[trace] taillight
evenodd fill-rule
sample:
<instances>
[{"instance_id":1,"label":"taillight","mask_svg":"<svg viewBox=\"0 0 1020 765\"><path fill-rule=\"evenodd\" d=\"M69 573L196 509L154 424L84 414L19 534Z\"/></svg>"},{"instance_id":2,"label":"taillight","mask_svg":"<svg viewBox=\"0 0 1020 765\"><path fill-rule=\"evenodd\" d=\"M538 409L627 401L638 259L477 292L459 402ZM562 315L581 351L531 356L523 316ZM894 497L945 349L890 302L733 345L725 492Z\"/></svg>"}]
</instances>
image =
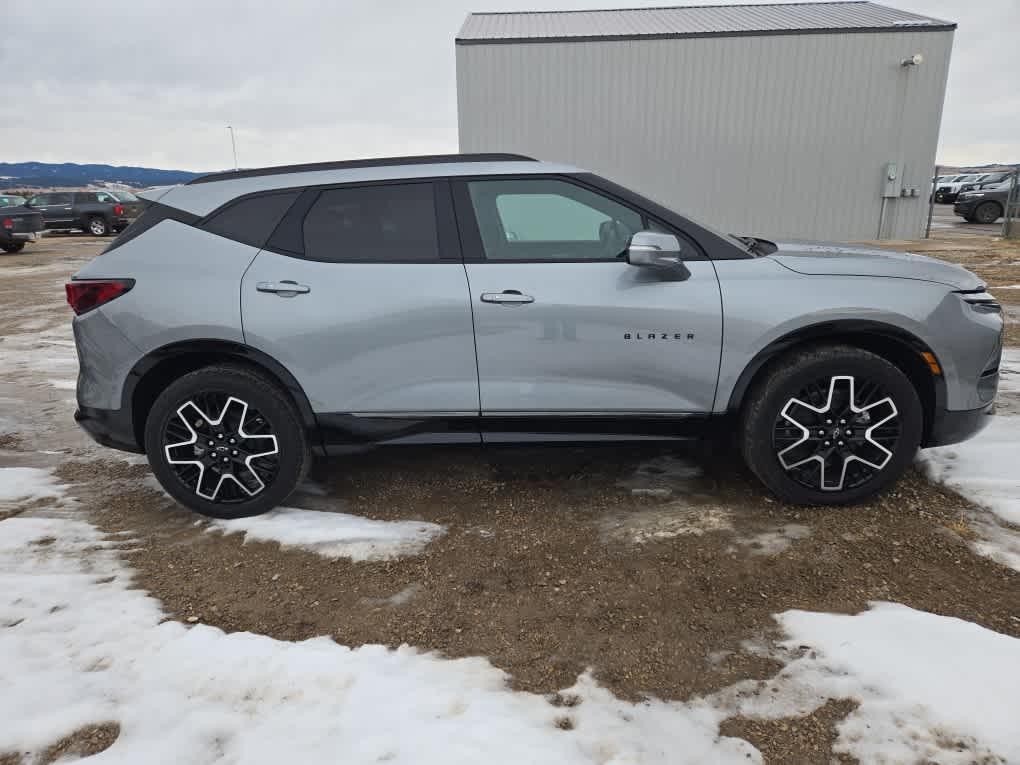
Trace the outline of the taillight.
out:
<instances>
[{"instance_id":1,"label":"taillight","mask_svg":"<svg viewBox=\"0 0 1020 765\"><path fill-rule=\"evenodd\" d=\"M8 217L3 219L2 224L0 224L3 228L8 230L12 230L14 226L14 220Z\"/></svg>"},{"instance_id":2,"label":"taillight","mask_svg":"<svg viewBox=\"0 0 1020 765\"><path fill-rule=\"evenodd\" d=\"M118 216L122 216L124 213L124 207L120 204L116 204L113 208L114 215Z\"/></svg>"},{"instance_id":3,"label":"taillight","mask_svg":"<svg viewBox=\"0 0 1020 765\"><path fill-rule=\"evenodd\" d=\"M111 279L107 280L73 280L65 284L68 305L72 308L76 315L80 315L95 308L107 303L129 291L134 285L134 279Z\"/></svg>"}]
</instances>

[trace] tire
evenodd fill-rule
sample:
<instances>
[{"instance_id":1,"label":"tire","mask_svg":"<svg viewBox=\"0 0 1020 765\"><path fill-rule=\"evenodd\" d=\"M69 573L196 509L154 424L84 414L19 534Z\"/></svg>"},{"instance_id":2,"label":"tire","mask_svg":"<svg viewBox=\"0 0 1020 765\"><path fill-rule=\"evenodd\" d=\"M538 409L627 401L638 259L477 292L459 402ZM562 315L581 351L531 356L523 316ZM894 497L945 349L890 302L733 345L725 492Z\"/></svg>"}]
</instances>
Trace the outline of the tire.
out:
<instances>
[{"instance_id":1,"label":"tire","mask_svg":"<svg viewBox=\"0 0 1020 765\"><path fill-rule=\"evenodd\" d=\"M87 220L85 229L87 233L97 237L109 235L110 231L107 221L102 216L92 216Z\"/></svg>"},{"instance_id":2,"label":"tire","mask_svg":"<svg viewBox=\"0 0 1020 765\"><path fill-rule=\"evenodd\" d=\"M312 459L300 417L290 397L261 373L231 364L201 368L174 381L156 399L146 419L144 438L149 464L163 488L179 503L200 514L217 518L239 518L265 513L284 502L306 474ZM222 471L221 459L229 467Z\"/></svg>"},{"instance_id":3,"label":"tire","mask_svg":"<svg viewBox=\"0 0 1020 765\"><path fill-rule=\"evenodd\" d=\"M974 210L972 216L977 223L986 224L993 224L1002 214L1001 208L995 201L986 201L977 206Z\"/></svg>"},{"instance_id":4,"label":"tire","mask_svg":"<svg viewBox=\"0 0 1020 765\"><path fill-rule=\"evenodd\" d=\"M12 254L20 252L25 248L25 242L17 241L13 241L0 245L0 249L7 253Z\"/></svg>"},{"instance_id":5,"label":"tire","mask_svg":"<svg viewBox=\"0 0 1020 765\"><path fill-rule=\"evenodd\" d=\"M749 468L778 498L797 505L846 505L861 502L889 488L909 467L921 442L923 426L922 407L913 384L896 366L876 354L850 345L815 346L784 357L751 392L741 417L741 450ZM851 390L856 407L850 403Z\"/></svg>"}]
</instances>

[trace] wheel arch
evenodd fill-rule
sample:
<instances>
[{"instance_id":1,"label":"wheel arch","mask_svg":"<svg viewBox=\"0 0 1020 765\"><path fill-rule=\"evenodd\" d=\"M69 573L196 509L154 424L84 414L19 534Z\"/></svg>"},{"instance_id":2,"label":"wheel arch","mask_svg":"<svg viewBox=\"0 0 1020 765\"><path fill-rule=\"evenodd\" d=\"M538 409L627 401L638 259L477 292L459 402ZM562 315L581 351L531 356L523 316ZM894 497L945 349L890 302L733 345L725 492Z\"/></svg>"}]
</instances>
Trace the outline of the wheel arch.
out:
<instances>
[{"instance_id":1,"label":"wheel arch","mask_svg":"<svg viewBox=\"0 0 1020 765\"><path fill-rule=\"evenodd\" d=\"M188 373L209 365L233 362L255 369L265 375L287 393L296 407L310 443L315 448L320 447L317 421L307 396L296 378L278 361L264 352L241 343L223 340L203 339L171 343L149 353L136 363L128 375L122 394L122 411L130 412L134 436L138 444L144 444L144 431L148 414L159 393L175 380Z\"/></svg>"},{"instance_id":2,"label":"wheel arch","mask_svg":"<svg viewBox=\"0 0 1020 765\"><path fill-rule=\"evenodd\" d=\"M922 354L930 354L941 370L941 362L929 346L918 337L900 327L870 320L836 320L811 325L797 329L773 341L754 356L741 373L731 392L726 411L729 415L739 413L744 405L747 394L771 369L790 353L812 345L829 344L851 345L874 353L890 361L905 373L917 392L922 406L924 428L922 444L928 441L936 411L946 405L946 386L944 377L933 373Z\"/></svg>"}]
</instances>

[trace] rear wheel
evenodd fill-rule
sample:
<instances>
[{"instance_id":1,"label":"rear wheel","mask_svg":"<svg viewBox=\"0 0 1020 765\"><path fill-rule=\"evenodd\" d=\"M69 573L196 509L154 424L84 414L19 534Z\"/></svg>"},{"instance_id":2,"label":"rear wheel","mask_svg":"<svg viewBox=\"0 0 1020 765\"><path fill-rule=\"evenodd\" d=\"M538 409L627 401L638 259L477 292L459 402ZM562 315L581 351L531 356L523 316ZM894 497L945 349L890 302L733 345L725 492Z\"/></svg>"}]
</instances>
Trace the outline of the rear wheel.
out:
<instances>
[{"instance_id":1,"label":"rear wheel","mask_svg":"<svg viewBox=\"0 0 1020 765\"><path fill-rule=\"evenodd\" d=\"M20 241L12 241L1 245L0 244L0 249L3 249L4 252L13 254L21 251L25 248L25 243Z\"/></svg>"},{"instance_id":2,"label":"rear wheel","mask_svg":"<svg viewBox=\"0 0 1020 765\"><path fill-rule=\"evenodd\" d=\"M802 351L782 360L754 390L742 418L742 451L749 468L780 498L799 505L839 505L860 502L884 490L898 479L910 464L920 444L923 423L921 405L912 383L896 366L876 354L849 346L824 346Z\"/></svg>"},{"instance_id":3,"label":"rear wheel","mask_svg":"<svg viewBox=\"0 0 1020 765\"><path fill-rule=\"evenodd\" d=\"M105 236L109 234L109 227L105 219L99 216L94 216L89 219L87 223L87 232L94 236Z\"/></svg>"},{"instance_id":4,"label":"rear wheel","mask_svg":"<svg viewBox=\"0 0 1020 765\"><path fill-rule=\"evenodd\" d=\"M1003 214L998 204L992 201L987 201L977 206L973 213L973 218L976 222L984 224L990 224L995 222Z\"/></svg>"},{"instance_id":5,"label":"rear wheel","mask_svg":"<svg viewBox=\"0 0 1020 765\"><path fill-rule=\"evenodd\" d=\"M308 470L310 454L300 419L288 395L260 374L245 368L225 365L200 369L174 381L156 400L146 421L145 444L149 463L164 489L177 501L196 512L219 518L237 518L265 513L285 501Z\"/></svg>"}]
</instances>

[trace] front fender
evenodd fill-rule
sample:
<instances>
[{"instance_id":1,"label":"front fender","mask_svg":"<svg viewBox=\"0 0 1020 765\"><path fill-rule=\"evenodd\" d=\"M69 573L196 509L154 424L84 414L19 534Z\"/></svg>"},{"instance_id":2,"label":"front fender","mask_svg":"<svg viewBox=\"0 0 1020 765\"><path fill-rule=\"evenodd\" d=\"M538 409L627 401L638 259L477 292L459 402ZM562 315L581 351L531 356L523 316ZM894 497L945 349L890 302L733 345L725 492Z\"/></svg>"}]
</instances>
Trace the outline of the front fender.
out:
<instances>
[{"instance_id":1,"label":"front fender","mask_svg":"<svg viewBox=\"0 0 1020 765\"><path fill-rule=\"evenodd\" d=\"M713 411L724 412L740 401L747 384L764 362L799 343L869 333L895 338L918 349L932 351L942 369L948 409L966 409L971 404L960 383L961 343L960 328L967 325L960 313L965 306L945 285L909 279L849 276L811 276L795 273L766 258L717 263L724 311L724 335L719 380ZM980 348L964 361L968 372L979 368L992 350L990 346L983 357Z\"/></svg>"}]
</instances>

